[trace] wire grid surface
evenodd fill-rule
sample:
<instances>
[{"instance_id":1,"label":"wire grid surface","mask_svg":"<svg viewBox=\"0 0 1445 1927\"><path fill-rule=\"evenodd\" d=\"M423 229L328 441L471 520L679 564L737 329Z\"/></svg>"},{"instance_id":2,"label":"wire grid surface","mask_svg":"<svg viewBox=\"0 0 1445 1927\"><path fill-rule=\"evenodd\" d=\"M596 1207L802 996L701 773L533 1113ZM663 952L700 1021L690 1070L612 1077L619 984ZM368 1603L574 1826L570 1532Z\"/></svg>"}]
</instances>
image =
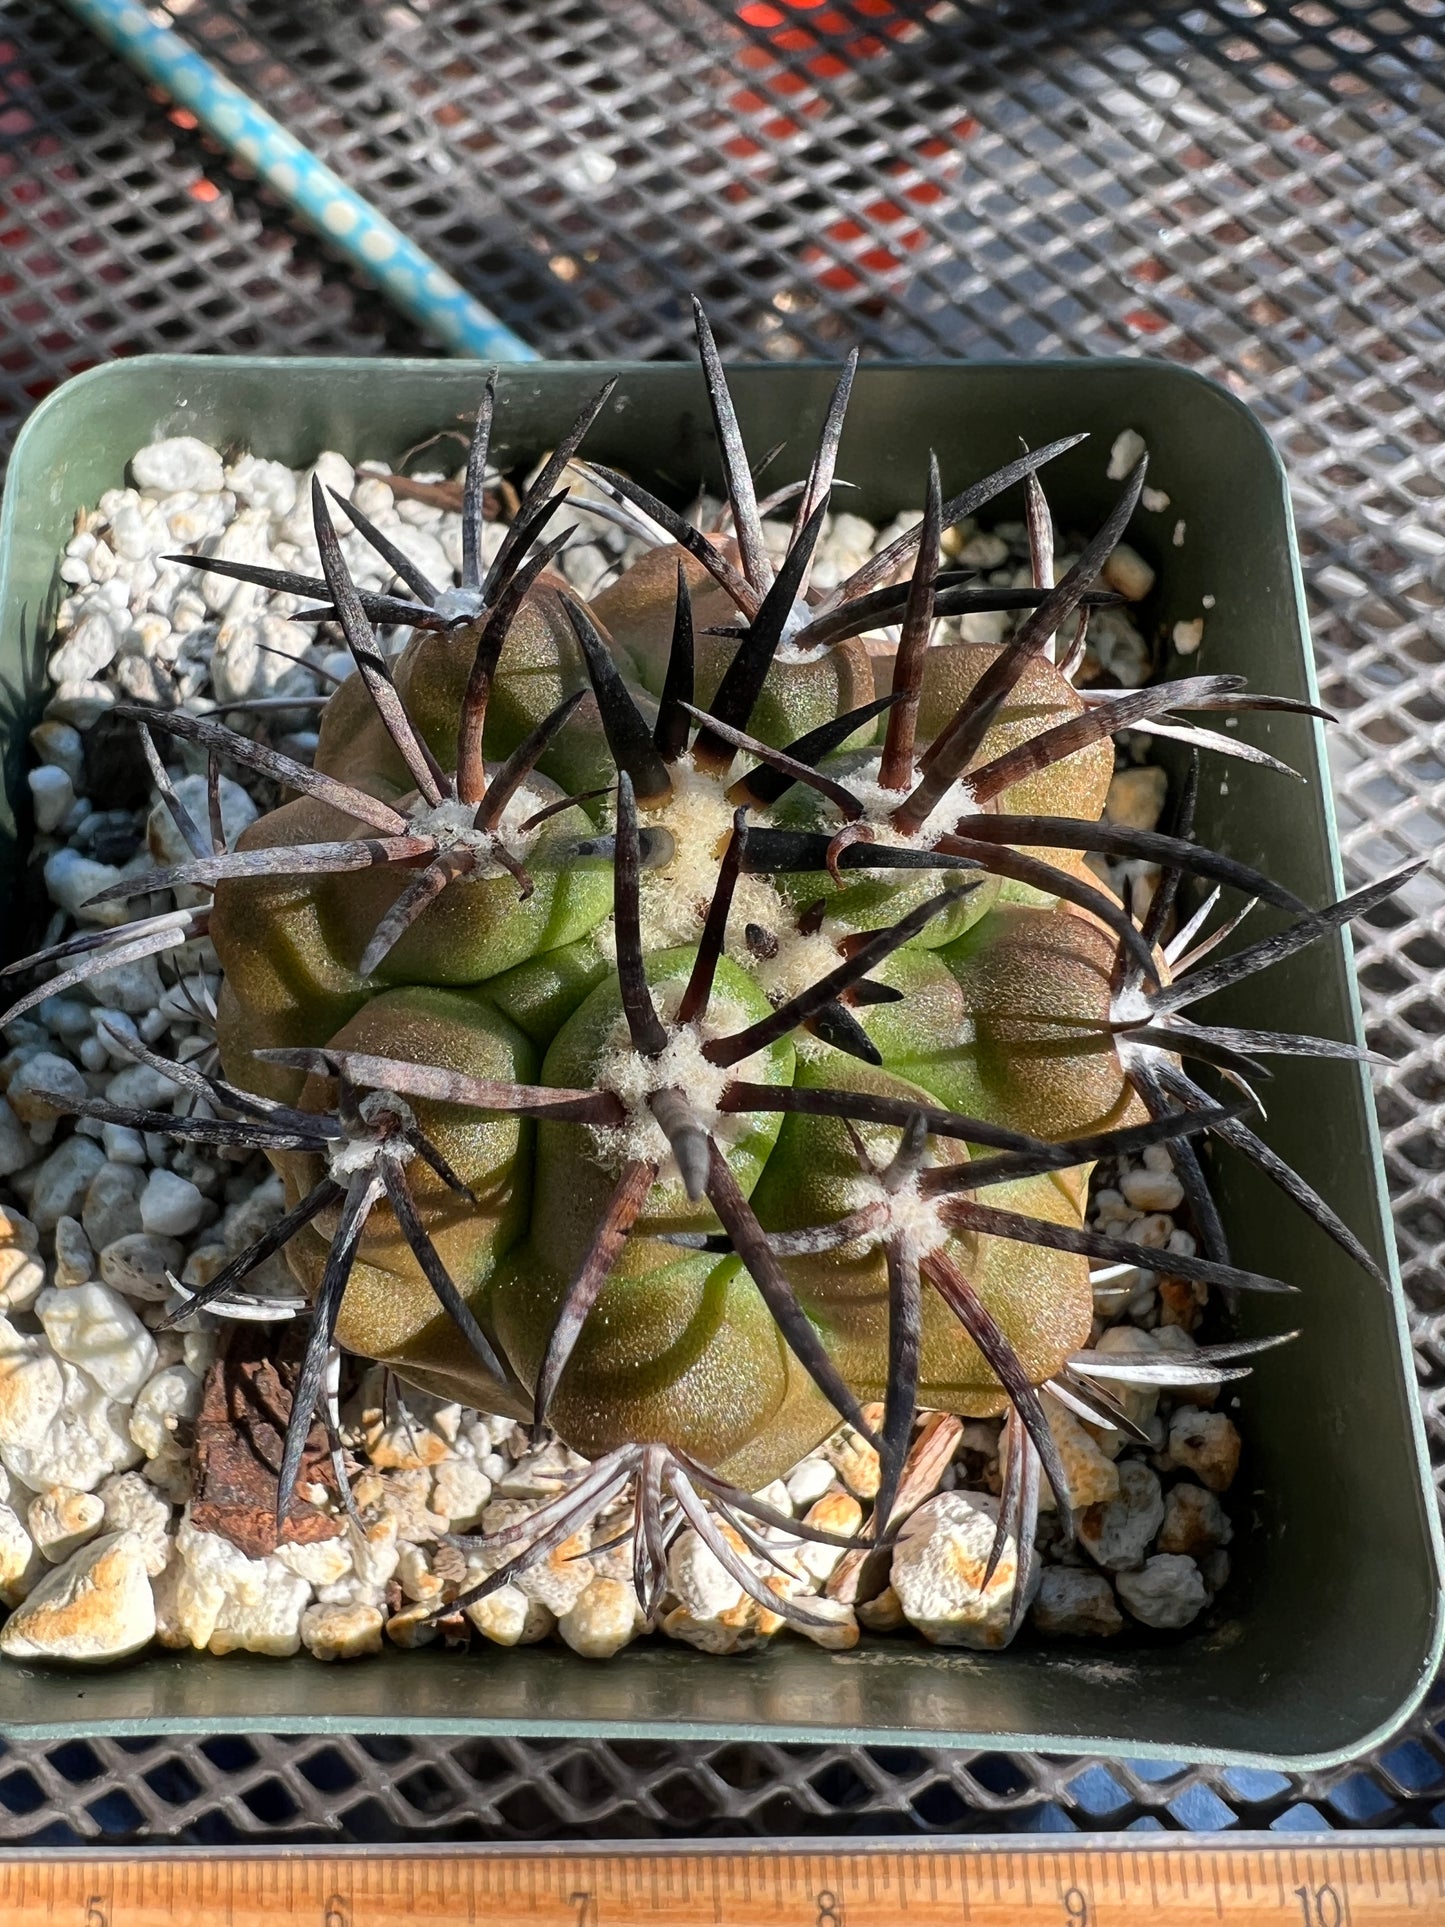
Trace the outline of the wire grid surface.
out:
<instances>
[{"instance_id":1,"label":"wire grid surface","mask_svg":"<svg viewBox=\"0 0 1445 1927\"><path fill-rule=\"evenodd\" d=\"M1292 473L1325 699L1344 719L1334 735L1346 862L1353 883L1441 847L1445 544L1442 323L1445 319L1445 0L921 5L880 0L438 0L170 0L175 24L548 356L655 356L687 352L687 294L701 293L726 350L739 355L943 355L1149 352L1223 380L1264 417ZM58 1844L88 1839L541 1838L1119 1827L1445 1824L1445 1733L1440 1702L1387 1749L1345 1771L1311 1776L896 1749L273 1738L78 1742L0 1752L0 1838ZM248 179L46 0L0 0L0 433L61 378L106 356L143 351L380 353L434 348ZM1438 887L1425 878L1357 937L1372 1038L1393 1062L1380 1076L1381 1117L1436 1467L1445 1468L1445 1227L1440 1194L1445 946Z\"/></svg>"}]
</instances>

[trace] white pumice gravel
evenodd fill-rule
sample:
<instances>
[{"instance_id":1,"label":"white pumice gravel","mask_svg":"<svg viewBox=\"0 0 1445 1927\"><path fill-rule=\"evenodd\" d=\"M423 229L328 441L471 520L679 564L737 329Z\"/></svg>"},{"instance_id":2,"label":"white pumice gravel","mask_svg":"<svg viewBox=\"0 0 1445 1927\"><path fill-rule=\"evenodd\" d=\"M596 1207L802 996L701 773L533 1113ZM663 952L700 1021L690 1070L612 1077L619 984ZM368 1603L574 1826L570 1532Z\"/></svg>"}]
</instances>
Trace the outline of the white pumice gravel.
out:
<instances>
[{"instance_id":1,"label":"white pumice gravel","mask_svg":"<svg viewBox=\"0 0 1445 1927\"><path fill-rule=\"evenodd\" d=\"M23 1659L120 1659L148 1645L346 1661L439 1638L426 1613L487 1575L484 1563L443 1545L441 1535L493 1528L536 1510L584 1463L554 1440L534 1450L523 1426L385 1387L380 1371L359 1371L342 1413L360 1517L333 1537L254 1560L189 1520L191 1434L217 1325L203 1313L159 1341L153 1331L177 1277L202 1283L283 1211L282 1184L261 1161L197 1155L124 1126L73 1125L43 1094L102 1094L115 1104L171 1110L189 1101L169 1079L127 1055L125 1038L179 1059L203 1058L213 1042L203 1008L219 984L215 955L204 941L115 969L41 1005L10 1028L0 1069L0 1595L12 1612L0 1649ZM36 844L58 934L124 922L129 906L86 904L96 890L184 854L167 811L121 790L94 732L118 698L187 702L204 713L259 697L317 698L352 669L330 640L291 620L299 603L161 560L184 547L306 572L318 567L308 499L312 472L370 517L434 579L446 580L461 556L459 515L392 494L385 469L324 452L305 472L179 435L136 452L129 481L80 517L63 559L48 711L31 734ZM1081 1532L1071 1552L1046 1510L1030 1583L1035 1634L1114 1638L1125 1625L1172 1628L1192 1622L1224 1579L1232 1528L1221 1498L1238 1467L1239 1435L1206 1390L1176 1395L1118 1389L1148 1445L1053 1412ZM855 1606L827 1591L848 1568L839 1549L768 1533L782 1571L733 1542L766 1584L825 1621L805 1634L829 1650L916 1628L935 1643L994 1648L1005 1638L1018 1560L1012 1541L984 1588L999 1491L997 1422L965 1423L936 1495L907 1524L886 1586ZM605 1659L650 1632L631 1584L631 1551L594 1530L444 1625L503 1648L555 1638L583 1657ZM1160 1149L1096 1175L1092 1222L1161 1251L1160 1269L1099 1287L1094 1343L1106 1351L1191 1345L1202 1297L1168 1278L1167 1251L1193 1249L1170 1156ZM689 1528L673 1543L657 1632L712 1653L756 1651L788 1623L745 1593ZM762 1495L777 1511L844 1534L866 1521L879 1482L877 1453L846 1426ZM1096 612L1083 674L1137 687L1155 664L1132 603ZM1028 580L1024 527L963 523L944 534L948 558L999 586ZM912 524L905 516L883 531L847 511L825 523L813 579L837 581ZM1122 753L1108 806L1114 820L1154 828L1166 798L1162 772L1139 759ZM600 522L561 566L583 593L633 553L628 537ZM219 789L224 826L232 839L275 799L227 773ZM390 573L335 509L343 549L361 587L386 588ZM1108 580L1131 600L1148 594L1154 571L1134 549L1119 549ZM208 816L202 766L175 761L171 778L198 823ZM941 634L997 643L1009 619L987 614L941 625ZM1125 474L1144 444L1129 430L1113 446L1110 474ZM286 747L314 745L314 710L296 709ZM290 1275L276 1258L252 1282L285 1293ZM1175 649L1198 650L1203 620L1176 625ZM1148 866L1112 866L1111 877L1153 886ZM1063 538L1054 571L1061 577L1079 543ZM766 528L779 552L786 526Z\"/></svg>"},{"instance_id":2,"label":"white pumice gravel","mask_svg":"<svg viewBox=\"0 0 1445 1927\"><path fill-rule=\"evenodd\" d=\"M935 1645L996 1649L1007 1643L1009 1619L1019 1578L1019 1549L1012 1535L1007 1535L991 1576L986 1572L998 1528L999 1502L990 1494L956 1490L927 1501L905 1522L892 1560L892 1583L907 1621Z\"/></svg>"},{"instance_id":3,"label":"white pumice gravel","mask_svg":"<svg viewBox=\"0 0 1445 1927\"><path fill-rule=\"evenodd\" d=\"M0 1629L0 1651L14 1659L103 1663L130 1657L150 1644L157 1630L155 1603L141 1545L135 1535L124 1531L91 1541L63 1565L46 1573Z\"/></svg>"}]
</instances>

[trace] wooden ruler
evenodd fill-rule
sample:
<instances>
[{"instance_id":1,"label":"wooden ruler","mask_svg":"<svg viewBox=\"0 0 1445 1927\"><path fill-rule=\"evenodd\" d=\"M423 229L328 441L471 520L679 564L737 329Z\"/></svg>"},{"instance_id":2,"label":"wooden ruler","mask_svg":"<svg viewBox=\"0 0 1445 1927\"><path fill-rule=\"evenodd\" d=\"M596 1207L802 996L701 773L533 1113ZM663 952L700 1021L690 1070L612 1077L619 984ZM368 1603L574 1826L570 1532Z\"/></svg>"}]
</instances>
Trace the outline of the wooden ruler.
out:
<instances>
[{"instance_id":1,"label":"wooden ruler","mask_svg":"<svg viewBox=\"0 0 1445 1927\"><path fill-rule=\"evenodd\" d=\"M274 1927L284 1922L316 1927L715 1927L1140 1927L1216 1927L1220 1922L1273 1927L1384 1927L1384 1923L1445 1923L1445 1835L1397 1833L1377 1836L1129 1836L1126 1844L979 1842L871 1843L834 1851L791 1845L708 1848L610 1847L593 1850L443 1847L412 1852L311 1849L28 1855L0 1858L0 1920L4 1927Z\"/></svg>"}]
</instances>

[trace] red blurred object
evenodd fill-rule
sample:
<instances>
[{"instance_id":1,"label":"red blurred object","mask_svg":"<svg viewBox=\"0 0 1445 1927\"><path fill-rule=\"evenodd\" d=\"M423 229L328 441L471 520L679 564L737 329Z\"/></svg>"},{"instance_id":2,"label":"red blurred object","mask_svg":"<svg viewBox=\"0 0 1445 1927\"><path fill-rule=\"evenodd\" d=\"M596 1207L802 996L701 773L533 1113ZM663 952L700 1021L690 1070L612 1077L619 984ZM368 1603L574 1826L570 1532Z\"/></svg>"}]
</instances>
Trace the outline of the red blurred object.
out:
<instances>
[{"instance_id":1,"label":"red blurred object","mask_svg":"<svg viewBox=\"0 0 1445 1927\"><path fill-rule=\"evenodd\" d=\"M770 165L777 157L768 145L808 139L810 123L828 114L831 103L815 84L848 78L859 67L887 52L889 44L918 32L917 21L890 0L851 0L851 21L828 0L745 0L736 17L751 35L738 60L751 82L728 97L733 112L757 122L758 138L738 133L724 143L725 151L740 161ZM898 274L929 236L910 211L939 203L948 193L937 173L958 168L959 156L951 140L937 136L916 145L917 160L934 163L928 171L902 155L886 165L895 186L890 196L871 198L858 207L821 215L821 241L807 243L799 257L820 285L841 293L863 288L868 280ZM976 121L964 114L947 129L954 142L967 140L978 130ZM868 17L872 25L860 31L856 16ZM738 186L731 195L739 199L746 191Z\"/></svg>"}]
</instances>

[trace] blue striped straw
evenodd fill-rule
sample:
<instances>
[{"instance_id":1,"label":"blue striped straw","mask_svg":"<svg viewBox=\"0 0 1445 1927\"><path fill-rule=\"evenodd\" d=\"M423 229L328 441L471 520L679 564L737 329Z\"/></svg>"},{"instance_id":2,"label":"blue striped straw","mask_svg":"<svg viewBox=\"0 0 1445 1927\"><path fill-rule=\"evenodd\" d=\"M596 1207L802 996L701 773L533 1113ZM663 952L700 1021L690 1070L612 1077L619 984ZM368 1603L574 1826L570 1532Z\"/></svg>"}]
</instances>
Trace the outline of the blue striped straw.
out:
<instances>
[{"instance_id":1,"label":"blue striped straw","mask_svg":"<svg viewBox=\"0 0 1445 1927\"><path fill-rule=\"evenodd\" d=\"M536 360L538 355L430 257L167 26L157 24L135 0L65 0L70 10L147 80L194 113L204 130L248 165L302 218L384 291L397 308L439 338L453 354L493 362Z\"/></svg>"}]
</instances>

